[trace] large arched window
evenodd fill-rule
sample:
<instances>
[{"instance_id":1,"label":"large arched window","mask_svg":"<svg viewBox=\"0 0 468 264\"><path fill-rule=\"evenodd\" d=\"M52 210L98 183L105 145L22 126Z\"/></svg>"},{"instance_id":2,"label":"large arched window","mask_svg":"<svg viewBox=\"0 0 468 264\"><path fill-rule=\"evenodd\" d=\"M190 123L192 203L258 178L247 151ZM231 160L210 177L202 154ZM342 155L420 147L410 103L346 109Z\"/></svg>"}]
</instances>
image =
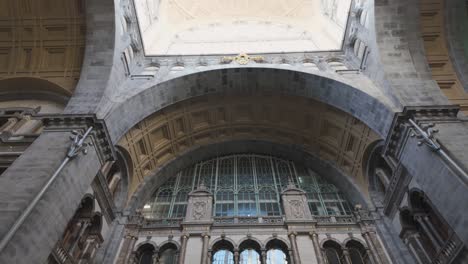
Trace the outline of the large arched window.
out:
<instances>
[{"instance_id":1,"label":"large arched window","mask_svg":"<svg viewBox=\"0 0 468 264\"><path fill-rule=\"evenodd\" d=\"M289 263L288 248L286 244L282 241L278 239L274 239L269 241L266 245L267 254L266 255L266 264L285 264Z\"/></svg>"},{"instance_id":2,"label":"large arched window","mask_svg":"<svg viewBox=\"0 0 468 264\"><path fill-rule=\"evenodd\" d=\"M366 264L370 263L369 257L365 248L360 242L353 240L352 240L345 244L347 245L346 246L351 262L350 264Z\"/></svg>"},{"instance_id":3,"label":"large arched window","mask_svg":"<svg viewBox=\"0 0 468 264\"><path fill-rule=\"evenodd\" d=\"M153 245L149 244L144 244L138 248L136 256L138 261L137 263L140 264L153 264L153 256L155 252L155 249Z\"/></svg>"},{"instance_id":4,"label":"large arched window","mask_svg":"<svg viewBox=\"0 0 468 264\"><path fill-rule=\"evenodd\" d=\"M178 256L178 252L177 248L174 244L170 243L163 245L159 250L159 255L158 264L176 264L177 262Z\"/></svg>"},{"instance_id":5,"label":"large arched window","mask_svg":"<svg viewBox=\"0 0 468 264\"><path fill-rule=\"evenodd\" d=\"M231 243L226 240L221 240L214 244L212 248L212 252L214 252L213 256L212 257L212 264L234 264L234 257L233 250L234 252L234 247Z\"/></svg>"},{"instance_id":6,"label":"large arched window","mask_svg":"<svg viewBox=\"0 0 468 264\"><path fill-rule=\"evenodd\" d=\"M324 254L327 260L327 264L345 264L343 252L340 245L339 244L335 242L330 240L331 241L327 241L323 244Z\"/></svg>"},{"instance_id":7,"label":"large arched window","mask_svg":"<svg viewBox=\"0 0 468 264\"><path fill-rule=\"evenodd\" d=\"M313 215L351 215L350 207L339 190L332 184L299 164L290 161L268 156L246 154L244 155L232 155L200 162L183 170L172 177L155 191L151 199L144 207L142 211L146 217L159 219L170 218L181 218L185 216L189 192L195 189L202 184L207 187L213 195L214 201L213 214L217 217L232 217L236 216L247 217L270 216L283 216L280 200L281 191L285 189L291 181L298 187L306 191L309 206Z\"/></svg>"},{"instance_id":8,"label":"large arched window","mask_svg":"<svg viewBox=\"0 0 468 264\"><path fill-rule=\"evenodd\" d=\"M252 240L246 240L241 243L239 247L240 254L239 259L239 264L261 264L261 248L259 244L256 241Z\"/></svg>"}]
</instances>

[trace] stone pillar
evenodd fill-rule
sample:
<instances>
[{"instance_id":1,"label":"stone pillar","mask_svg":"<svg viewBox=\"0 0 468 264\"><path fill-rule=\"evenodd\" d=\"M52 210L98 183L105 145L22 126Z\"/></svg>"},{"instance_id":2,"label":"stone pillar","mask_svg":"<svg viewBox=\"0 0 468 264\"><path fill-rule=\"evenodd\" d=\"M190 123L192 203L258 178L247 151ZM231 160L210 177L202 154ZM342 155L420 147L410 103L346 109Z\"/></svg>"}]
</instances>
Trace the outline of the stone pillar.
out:
<instances>
[{"instance_id":1,"label":"stone pillar","mask_svg":"<svg viewBox=\"0 0 468 264\"><path fill-rule=\"evenodd\" d=\"M122 243L122 246L120 250L118 258L116 262L118 264L125 264L130 263L131 257L134 252L133 249L138 238L131 232L132 233L126 235Z\"/></svg>"},{"instance_id":2,"label":"stone pillar","mask_svg":"<svg viewBox=\"0 0 468 264\"><path fill-rule=\"evenodd\" d=\"M60 238L68 223L74 214L80 202L103 163L112 157L112 152L104 131L95 123L89 124L87 118L83 117L77 118L69 117L66 121L62 118L50 119L44 118L43 120L48 127L32 144L0 177L0 200L9 202L8 206L0 207L0 237L2 241L0 249L0 263L29 263L33 260L38 263L44 263L55 244ZM88 146L86 155L81 153L64 165L51 185L47 185L58 168L63 165L71 144L70 129L79 129L84 132L91 124L95 129L85 142L94 142L93 146ZM24 245L28 245L28 250L24 251ZM7 240L7 234L13 235ZM54 122L59 124L52 126Z\"/></svg>"},{"instance_id":3,"label":"stone pillar","mask_svg":"<svg viewBox=\"0 0 468 264\"><path fill-rule=\"evenodd\" d=\"M187 246L188 236L187 234L183 234L181 237L181 243L180 254L178 263L180 264L184 264L185 262L186 248Z\"/></svg>"},{"instance_id":4,"label":"stone pillar","mask_svg":"<svg viewBox=\"0 0 468 264\"><path fill-rule=\"evenodd\" d=\"M208 264L207 259L208 259L208 255L209 239L210 238L209 234L205 234L207 233L203 234L202 233L203 240L202 251L201 264Z\"/></svg>"},{"instance_id":5,"label":"stone pillar","mask_svg":"<svg viewBox=\"0 0 468 264\"><path fill-rule=\"evenodd\" d=\"M234 251L234 264L238 264L239 262L239 251L240 250L236 249Z\"/></svg>"},{"instance_id":6,"label":"stone pillar","mask_svg":"<svg viewBox=\"0 0 468 264\"><path fill-rule=\"evenodd\" d=\"M388 264L390 263L385 254L381 244L378 242L378 238L376 237L376 233L372 231L367 231L362 234L367 244L370 249L372 258L374 263L379 264Z\"/></svg>"},{"instance_id":7,"label":"stone pillar","mask_svg":"<svg viewBox=\"0 0 468 264\"><path fill-rule=\"evenodd\" d=\"M296 236L297 234L294 232L290 232L288 236L289 236L291 247L293 255L294 263L297 264L301 264L301 260L300 259L297 245Z\"/></svg>"},{"instance_id":8,"label":"stone pillar","mask_svg":"<svg viewBox=\"0 0 468 264\"><path fill-rule=\"evenodd\" d=\"M318 235L317 233L313 232L309 233L309 234L312 240L314 248L315 254L316 252L317 264L323 264L325 263L323 257L319 242Z\"/></svg>"},{"instance_id":9,"label":"stone pillar","mask_svg":"<svg viewBox=\"0 0 468 264\"><path fill-rule=\"evenodd\" d=\"M262 263L268 263L266 262L267 260L267 254L266 249L262 249L261 252Z\"/></svg>"}]
</instances>

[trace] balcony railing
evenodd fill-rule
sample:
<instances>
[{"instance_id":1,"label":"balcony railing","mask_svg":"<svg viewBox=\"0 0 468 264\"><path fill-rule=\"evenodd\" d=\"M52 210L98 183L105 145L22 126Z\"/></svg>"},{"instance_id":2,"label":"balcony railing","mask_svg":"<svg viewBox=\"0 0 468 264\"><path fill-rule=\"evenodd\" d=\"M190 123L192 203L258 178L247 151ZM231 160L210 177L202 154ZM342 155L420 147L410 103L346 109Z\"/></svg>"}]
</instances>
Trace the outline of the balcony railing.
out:
<instances>
[{"instance_id":1,"label":"balcony railing","mask_svg":"<svg viewBox=\"0 0 468 264\"><path fill-rule=\"evenodd\" d=\"M451 263L452 261L463 247L463 244L454 233L445 243L438 253L436 257L433 262L435 264L442 264Z\"/></svg>"},{"instance_id":2,"label":"balcony railing","mask_svg":"<svg viewBox=\"0 0 468 264\"><path fill-rule=\"evenodd\" d=\"M61 264L74 264L76 263L71 255L63 248L59 246L57 246L53 249L52 254L57 262Z\"/></svg>"},{"instance_id":3,"label":"balcony railing","mask_svg":"<svg viewBox=\"0 0 468 264\"><path fill-rule=\"evenodd\" d=\"M258 224L273 225L283 225L284 223L284 218L281 216L270 216L258 217L241 216L237 217L214 217L214 224L217 225L228 225L232 224L239 225L254 225Z\"/></svg>"},{"instance_id":4,"label":"balcony railing","mask_svg":"<svg viewBox=\"0 0 468 264\"><path fill-rule=\"evenodd\" d=\"M152 228L171 227L179 227L183 220L183 218L169 218L167 219L145 219L143 222L143 228Z\"/></svg>"},{"instance_id":5,"label":"balcony railing","mask_svg":"<svg viewBox=\"0 0 468 264\"><path fill-rule=\"evenodd\" d=\"M318 224L323 224L327 225L327 224L331 225L338 224L355 224L356 222L355 218L352 216L315 216L315 218Z\"/></svg>"}]
</instances>

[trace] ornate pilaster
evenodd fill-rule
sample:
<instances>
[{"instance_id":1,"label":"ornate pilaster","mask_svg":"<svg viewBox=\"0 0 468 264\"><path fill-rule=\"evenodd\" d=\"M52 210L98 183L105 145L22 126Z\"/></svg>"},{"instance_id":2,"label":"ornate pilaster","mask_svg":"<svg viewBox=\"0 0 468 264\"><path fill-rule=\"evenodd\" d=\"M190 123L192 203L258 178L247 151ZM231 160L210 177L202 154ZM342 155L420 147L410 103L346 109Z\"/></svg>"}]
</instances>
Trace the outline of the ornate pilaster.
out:
<instances>
[{"instance_id":1,"label":"ornate pilaster","mask_svg":"<svg viewBox=\"0 0 468 264\"><path fill-rule=\"evenodd\" d=\"M188 236L187 234L183 234L181 237L181 244L179 260L178 264L184 264L185 262L186 250L187 246Z\"/></svg>"},{"instance_id":2,"label":"ornate pilaster","mask_svg":"<svg viewBox=\"0 0 468 264\"><path fill-rule=\"evenodd\" d=\"M297 233L293 232L290 232L288 235L290 242L293 255L294 263L297 264L301 264L301 262L298 250L297 241L296 239Z\"/></svg>"},{"instance_id":3,"label":"ornate pilaster","mask_svg":"<svg viewBox=\"0 0 468 264\"><path fill-rule=\"evenodd\" d=\"M203 241L202 250L201 264L209 264L208 261L208 251L210 235L206 233L202 234Z\"/></svg>"},{"instance_id":4,"label":"ornate pilaster","mask_svg":"<svg viewBox=\"0 0 468 264\"><path fill-rule=\"evenodd\" d=\"M323 264L325 263L323 257L321 250L319 241L318 236L319 235L315 232L310 232L309 235L312 241L317 260L317 264Z\"/></svg>"}]
</instances>

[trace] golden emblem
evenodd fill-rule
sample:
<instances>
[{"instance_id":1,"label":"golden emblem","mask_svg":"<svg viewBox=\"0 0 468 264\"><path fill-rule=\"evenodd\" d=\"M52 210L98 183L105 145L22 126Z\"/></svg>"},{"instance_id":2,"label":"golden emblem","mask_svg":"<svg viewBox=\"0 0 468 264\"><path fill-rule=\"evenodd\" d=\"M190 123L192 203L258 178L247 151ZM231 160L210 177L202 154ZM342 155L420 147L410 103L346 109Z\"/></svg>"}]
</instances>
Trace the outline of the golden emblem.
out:
<instances>
[{"instance_id":1,"label":"golden emblem","mask_svg":"<svg viewBox=\"0 0 468 264\"><path fill-rule=\"evenodd\" d=\"M230 63L233 61L234 61L241 65L245 65L249 63L251 60L257 62L261 62L265 59L264 58L263 56L250 56L245 53L242 53L234 57L230 56L225 56L222 58L222 62L225 63Z\"/></svg>"}]
</instances>

